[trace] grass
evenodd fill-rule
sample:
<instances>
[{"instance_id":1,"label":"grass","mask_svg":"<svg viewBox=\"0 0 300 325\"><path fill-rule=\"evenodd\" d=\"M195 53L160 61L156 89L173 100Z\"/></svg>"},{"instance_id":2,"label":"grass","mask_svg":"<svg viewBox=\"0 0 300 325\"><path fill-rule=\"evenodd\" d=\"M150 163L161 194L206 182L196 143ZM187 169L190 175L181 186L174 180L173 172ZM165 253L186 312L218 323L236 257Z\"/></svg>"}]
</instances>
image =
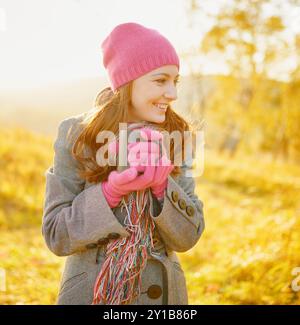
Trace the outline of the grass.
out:
<instances>
[{"instance_id":1,"label":"grass","mask_svg":"<svg viewBox=\"0 0 300 325\"><path fill-rule=\"evenodd\" d=\"M300 222L299 218L300 210L300 167L281 163L274 163L242 156L237 157L234 161L209 153L206 159L206 164L203 177L198 181L197 190L198 195L204 202L204 210L206 225L205 232L195 247L188 252L179 255L186 272L189 289L190 304L300 304L300 293L291 290L291 283L295 277L291 274L294 268L300 266L300 258L298 254L300 247Z\"/></svg>"},{"instance_id":2,"label":"grass","mask_svg":"<svg viewBox=\"0 0 300 325\"><path fill-rule=\"evenodd\" d=\"M6 277L6 291L0 291L0 304L54 304L58 291L58 287L62 270L64 258L58 257L51 253L45 245L39 227L34 227L27 229L21 229L6 231L2 231L0 237L0 244L1 268L5 269Z\"/></svg>"}]
</instances>

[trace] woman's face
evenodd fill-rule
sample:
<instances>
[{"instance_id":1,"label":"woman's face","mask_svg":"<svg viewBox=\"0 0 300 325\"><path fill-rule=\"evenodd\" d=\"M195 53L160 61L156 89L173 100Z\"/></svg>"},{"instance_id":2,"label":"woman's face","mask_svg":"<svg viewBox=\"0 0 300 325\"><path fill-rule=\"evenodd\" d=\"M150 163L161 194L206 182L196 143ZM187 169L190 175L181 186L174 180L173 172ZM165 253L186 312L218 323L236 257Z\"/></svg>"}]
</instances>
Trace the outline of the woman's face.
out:
<instances>
[{"instance_id":1,"label":"woman's face","mask_svg":"<svg viewBox=\"0 0 300 325\"><path fill-rule=\"evenodd\" d=\"M155 106L155 104L168 104L177 99L177 91L176 86L179 77L178 73L178 69L176 65L165 65L150 72L134 80L132 86L132 99L131 97L132 106L129 110L129 122L136 122L145 121L157 123L163 123L165 120L166 112L167 108L159 107Z\"/></svg>"}]
</instances>

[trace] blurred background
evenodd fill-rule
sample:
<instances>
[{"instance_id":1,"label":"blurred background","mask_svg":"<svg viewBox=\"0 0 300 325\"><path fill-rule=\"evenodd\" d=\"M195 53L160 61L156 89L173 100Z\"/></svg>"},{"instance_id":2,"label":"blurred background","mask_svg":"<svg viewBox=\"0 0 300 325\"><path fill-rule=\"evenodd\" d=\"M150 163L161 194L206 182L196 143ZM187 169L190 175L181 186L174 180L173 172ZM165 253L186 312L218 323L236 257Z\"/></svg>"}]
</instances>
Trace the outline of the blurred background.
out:
<instances>
[{"instance_id":1,"label":"blurred background","mask_svg":"<svg viewBox=\"0 0 300 325\"><path fill-rule=\"evenodd\" d=\"M29 1L0 0L0 254L0 304L55 304L61 274L65 258L55 256L47 249L41 234L41 223L45 186L44 172L53 162L53 142L56 136L58 124L62 119L90 110L99 91L109 85L102 62L100 43L117 24L133 21L158 30L172 42L181 58L180 81L178 87L178 100L173 104L176 111L191 122L203 121L205 142L204 173L197 180L196 192L204 204L206 228L197 245L187 252L178 254L186 275L190 304L300 304L300 25L300 1L296 0L171 0L86 1L76 0Z\"/></svg>"}]
</instances>

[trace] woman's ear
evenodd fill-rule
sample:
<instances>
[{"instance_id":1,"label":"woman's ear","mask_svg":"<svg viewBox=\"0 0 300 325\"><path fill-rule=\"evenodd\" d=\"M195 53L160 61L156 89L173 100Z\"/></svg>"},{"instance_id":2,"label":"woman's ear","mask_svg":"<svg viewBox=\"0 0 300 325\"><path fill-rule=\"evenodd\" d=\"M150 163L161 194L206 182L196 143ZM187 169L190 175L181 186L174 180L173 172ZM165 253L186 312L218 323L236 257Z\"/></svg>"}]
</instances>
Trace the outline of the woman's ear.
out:
<instances>
[{"instance_id":1,"label":"woman's ear","mask_svg":"<svg viewBox=\"0 0 300 325\"><path fill-rule=\"evenodd\" d=\"M105 103L113 94L111 87L107 87L103 89L97 94L95 101L95 105L93 105L97 107Z\"/></svg>"}]
</instances>

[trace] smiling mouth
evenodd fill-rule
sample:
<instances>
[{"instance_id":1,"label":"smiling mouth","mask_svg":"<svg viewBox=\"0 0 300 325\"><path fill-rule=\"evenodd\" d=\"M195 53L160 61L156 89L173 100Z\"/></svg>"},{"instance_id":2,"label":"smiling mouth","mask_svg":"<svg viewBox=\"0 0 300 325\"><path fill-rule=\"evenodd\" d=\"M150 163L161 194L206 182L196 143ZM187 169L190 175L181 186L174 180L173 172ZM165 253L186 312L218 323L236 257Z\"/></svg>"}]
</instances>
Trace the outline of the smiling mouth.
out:
<instances>
[{"instance_id":1,"label":"smiling mouth","mask_svg":"<svg viewBox=\"0 0 300 325\"><path fill-rule=\"evenodd\" d=\"M166 112L166 111L168 107L169 106L163 107L157 106L159 105L152 104L153 106L161 111Z\"/></svg>"}]
</instances>

